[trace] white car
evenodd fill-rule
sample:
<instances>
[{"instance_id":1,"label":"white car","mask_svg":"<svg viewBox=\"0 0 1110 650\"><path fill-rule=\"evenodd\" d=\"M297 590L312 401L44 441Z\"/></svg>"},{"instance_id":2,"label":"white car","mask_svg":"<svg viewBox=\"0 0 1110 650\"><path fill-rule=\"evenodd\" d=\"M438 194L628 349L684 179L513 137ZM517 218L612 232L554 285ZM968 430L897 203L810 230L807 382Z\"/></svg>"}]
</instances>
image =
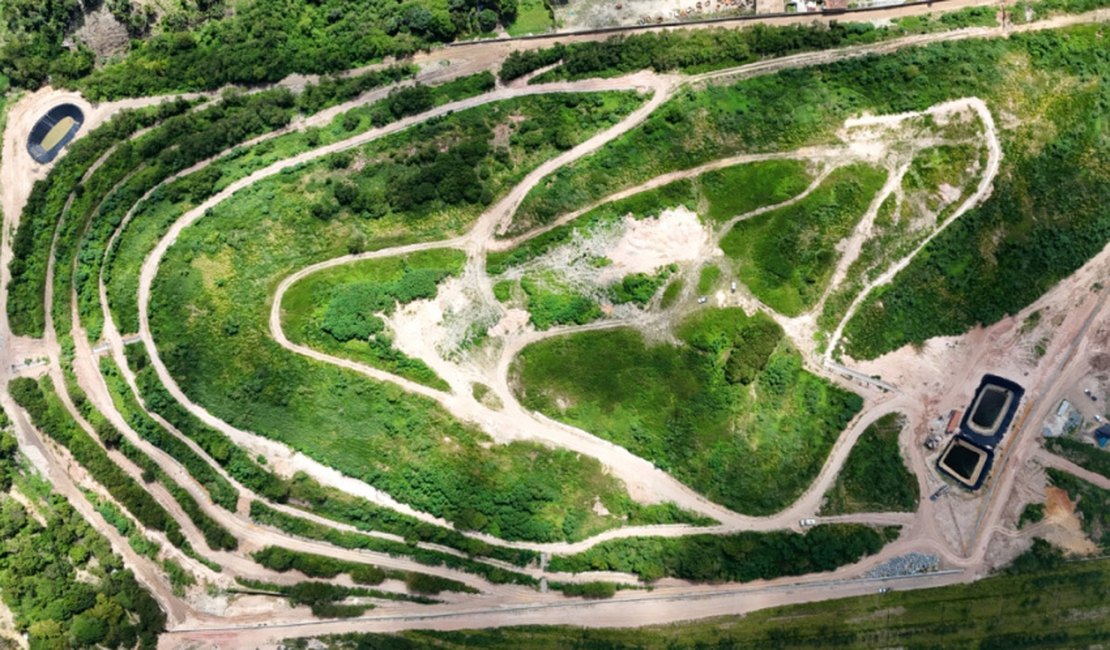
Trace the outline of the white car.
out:
<instances>
[{"instance_id":1,"label":"white car","mask_svg":"<svg viewBox=\"0 0 1110 650\"><path fill-rule=\"evenodd\" d=\"M708 301L708 297L704 296L702 296L697 299L698 304L704 304Z\"/></svg>"},{"instance_id":2,"label":"white car","mask_svg":"<svg viewBox=\"0 0 1110 650\"><path fill-rule=\"evenodd\" d=\"M800 527L807 527L812 526L816 524L816 519L810 518L801 519L799 523Z\"/></svg>"}]
</instances>

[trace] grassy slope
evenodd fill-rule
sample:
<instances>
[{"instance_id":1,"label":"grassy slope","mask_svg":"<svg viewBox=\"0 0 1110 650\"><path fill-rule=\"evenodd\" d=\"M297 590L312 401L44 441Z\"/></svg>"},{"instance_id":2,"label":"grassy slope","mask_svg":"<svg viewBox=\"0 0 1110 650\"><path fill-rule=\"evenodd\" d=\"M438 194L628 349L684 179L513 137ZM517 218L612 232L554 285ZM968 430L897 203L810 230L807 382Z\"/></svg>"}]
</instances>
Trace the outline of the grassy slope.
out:
<instances>
[{"instance_id":1,"label":"grassy slope","mask_svg":"<svg viewBox=\"0 0 1110 650\"><path fill-rule=\"evenodd\" d=\"M830 294L818 319L819 326L827 332L836 328L852 302L867 282L873 280L894 262L908 254L940 222L963 201L958 200L942 206L942 195L939 189L945 183L955 188L963 188L963 196L971 192L977 178L969 174L969 168L985 151L981 145L961 144L926 148L915 156L902 182L903 199L899 202L897 195L893 193L886 198L876 214L872 236L863 243L859 255L848 268L844 281Z\"/></svg>"},{"instance_id":2,"label":"grassy slope","mask_svg":"<svg viewBox=\"0 0 1110 650\"><path fill-rule=\"evenodd\" d=\"M906 467L898 445L898 437L904 427L905 420L899 413L891 413L881 418L865 430L851 451L834 484L826 494L826 501L820 513L827 515L845 514L858 512L911 511L915 510L920 497L916 478Z\"/></svg>"},{"instance_id":3,"label":"grassy slope","mask_svg":"<svg viewBox=\"0 0 1110 650\"><path fill-rule=\"evenodd\" d=\"M1108 57L1098 25L1017 35L1005 40L978 40L936 45L745 80L732 86L679 93L643 124L594 155L566 167L528 195L516 217L518 228L548 221L556 215L668 171L687 168L737 152L788 150L799 146L834 141L836 128L847 117L862 112L889 113L923 109L935 103L966 96L982 96L995 113L1005 150L1001 174L989 201L934 241L882 296L884 314L866 307L851 331L850 352L869 356L913 340L961 332L978 321L989 322L1024 306L1110 241L1110 214L1100 207L1110 203L1104 119L1110 84L1096 82L1106 76ZM1019 125L997 118L1002 110L1023 122ZM975 287L988 287L986 297Z\"/></svg>"},{"instance_id":4,"label":"grassy slope","mask_svg":"<svg viewBox=\"0 0 1110 650\"><path fill-rule=\"evenodd\" d=\"M823 293L838 259L836 244L850 234L883 184L885 173L865 165L852 165L835 171L813 192L797 203L738 223L721 241L721 248L736 264L738 275L759 299L777 311L794 317L815 304Z\"/></svg>"},{"instance_id":5,"label":"grassy slope","mask_svg":"<svg viewBox=\"0 0 1110 650\"><path fill-rule=\"evenodd\" d=\"M1105 598L1110 589L1110 560L1071 563L1026 574L993 577L971 584L848 598L767 609L746 615L632 629L591 629L563 626L541 626L443 632L414 631L399 635L355 635L325 638L328 647L367 650L411 650L417 648L528 648L536 650L575 648L663 649L678 650L713 647L738 649L871 648L945 648L1092 647L1105 640ZM306 648L305 641L290 642L291 648Z\"/></svg>"},{"instance_id":6,"label":"grassy slope","mask_svg":"<svg viewBox=\"0 0 1110 650\"><path fill-rule=\"evenodd\" d=\"M724 505L751 514L771 514L795 500L819 470L835 438L859 407L859 399L802 370L799 355L782 342L750 385L729 383L725 375L731 342L738 332L754 329L755 322L738 309L701 311L680 328L678 334L688 345L647 344L636 330L627 329L577 333L543 341L524 349L513 368L519 397L528 408L536 409L626 447L662 467L692 487Z\"/></svg>"},{"instance_id":7,"label":"grassy slope","mask_svg":"<svg viewBox=\"0 0 1110 650\"><path fill-rule=\"evenodd\" d=\"M676 538L651 537L618 539L604 542L574 555L552 557L549 567L553 571L582 572L596 570L610 570L637 574L643 581L653 581L665 577L674 577L697 582L742 582L829 571L877 552L885 542L897 537L899 528L895 527L878 530L862 525L817 525L803 534L790 531L743 532L726 535L699 535Z\"/></svg>"},{"instance_id":8,"label":"grassy slope","mask_svg":"<svg viewBox=\"0 0 1110 650\"><path fill-rule=\"evenodd\" d=\"M548 540L582 537L619 524L619 516L645 521L671 518L669 510L635 508L616 480L603 474L597 462L527 443L485 448L488 437L455 421L434 404L344 370L315 363L282 350L268 337L266 326L269 299L278 280L304 265L346 253L351 237L362 237L368 250L406 241L438 238L464 229L479 211L480 205L389 213L374 220L342 213L324 222L306 213L331 178L336 183L354 172L334 169L327 160L262 183L233 197L182 236L167 257L154 287L153 327L165 359L185 391L216 414L238 426L276 438L348 474L364 480L417 507L469 527L506 537ZM583 138L632 106L626 94L600 97L535 97L467 111L365 147L359 154L373 160L357 181L362 188L384 188L390 175L410 170L387 162L394 151L436 150L441 144L490 138L493 126L516 114L528 118L513 137L510 153L479 162L485 188L497 195L554 151L550 143L569 120L581 124L573 137ZM597 496L614 515L601 518L591 509Z\"/></svg>"},{"instance_id":9,"label":"grassy slope","mask_svg":"<svg viewBox=\"0 0 1110 650\"><path fill-rule=\"evenodd\" d=\"M1110 242L1110 165L1110 140L1106 138L1105 109L1110 103L1110 90L1104 80L1110 73L1110 54L1090 39L1090 27L1067 34L1051 32L1025 36L1031 56L1027 59L1014 52L1001 58L1006 79L987 96L992 108L1019 116L1025 123L1002 133L1005 159L989 200L963 217L935 238L915 261L865 302L845 330L847 352L856 358L872 358L908 343L918 343L932 336L959 333L978 323L992 323L1032 302ZM1019 82L1022 91L1011 90Z\"/></svg>"},{"instance_id":10,"label":"grassy slope","mask_svg":"<svg viewBox=\"0 0 1110 650\"><path fill-rule=\"evenodd\" d=\"M237 147L206 168L188 175L158 190L146 201L140 202L134 218L122 232L109 252L104 270L109 302L117 327L123 332L138 331L137 304L138 271L146 255L176 219L216 192L257 170L312 149L347 139L370 129L375 125L399 119L390 110L390 99L366 105L360 105L336 116L329 124L304 130L296 130L247 147ZM434 105L438 106L485 92L488 75L475 74L430 88ZM82 322L88 322L91 316L83 311ZM88 296L83 296L82 306L89 303Z\"/></svg>"},{"instance_id":11,"label":"grassy slope","mask_svg":"<svg viewBox=\"0 0 1110 650\"><path fill-rule=\"evenodd\" d=\"M630 215L639 218L658 216L665 209L680 206L696 211L712 222L721 222L764 206L782 202L802 192L812 179L804 163L791 160L774 160L732 166L704 173L692 179L678 180L651 190L642 191L625 198L605 203L585 213L573 221L532 238L509 250L488 254L488 271L499 275L507 266L523 263L562 243L570 241L575 233L586 234L592 229Z\"/></svg>"},{"instance_id":12,"label":"grassy slope","mask_svg":"<svg viewBox=\"0 0 1110 650\"><path fill-rule=\"evenodd\" d=\"M282 307L282 327L291 341L309 345L327 353L345 357L377 367L443 390L449 386L420 360L408 357L391 346L387 336L378 335L341 341L325 330L329 308L343 291L367 285L386 285L401 280L409 270L429 271L445 277L459 274L465 261L465 254L455 250L433 250L400 257L367 260L331 268L311 275L292 285L284 296Z\"/></svg>"}]
</instances>

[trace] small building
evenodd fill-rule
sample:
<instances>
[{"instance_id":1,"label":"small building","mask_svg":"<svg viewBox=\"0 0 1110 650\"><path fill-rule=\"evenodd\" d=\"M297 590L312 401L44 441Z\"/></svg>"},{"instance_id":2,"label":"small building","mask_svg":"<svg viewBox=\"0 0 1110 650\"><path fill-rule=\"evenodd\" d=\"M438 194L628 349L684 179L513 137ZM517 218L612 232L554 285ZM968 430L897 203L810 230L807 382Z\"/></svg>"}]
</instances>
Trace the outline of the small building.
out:
<instances>
[{"instance_id":1,"label":"small building","mask_svg":"<svg viewBox=\"0 0 1110 650\"><path fill-rule=\"evenodd\" d=\"M953 434L958 428L963 414L962 410L954 409L950 411L948 422L946 428L946 434L949 435Z\"/></svg>"},{"instance_id":2,"label":"small building","mask_svg":"<svg viewBox=\"0 0 1110 650\"><path fill-rule=\"evenodd\" d=\"M1104 449L1110 446L1110 424L1104 424L1094 431L1095 441L1098 443L1099 447Z\"/></svg>"}]
</instances>

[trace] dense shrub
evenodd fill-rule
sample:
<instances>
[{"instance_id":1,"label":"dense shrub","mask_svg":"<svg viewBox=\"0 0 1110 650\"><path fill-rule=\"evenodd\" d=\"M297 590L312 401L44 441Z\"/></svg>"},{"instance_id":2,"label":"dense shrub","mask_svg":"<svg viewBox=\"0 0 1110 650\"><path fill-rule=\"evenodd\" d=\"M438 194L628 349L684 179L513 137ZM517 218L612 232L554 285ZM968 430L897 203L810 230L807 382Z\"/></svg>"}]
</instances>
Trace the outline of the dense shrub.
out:
<instances>
[{"instance_id":1,"label":"dense shrub","mask_svg":"<svg viewBox=\"0 0 1110 650\"><path fill-rule=\"evenodd\" d=\"M0 534L3 538L3 551L0 555L0 594L13 615L14 628L27 636L32 647L63 647L80 646L153 648L165 626L165 616L158 604L112 551L106 539L97 533L62 496L51 493L38 478L24 477L21 481L22 494L33 503L34 517L17 501L5 493L0 495ZM10 477L18 473L21 461L16 457L14 441L7 432L0 432L0 475ZM25 399L33 396L25 383L19 390Z\"/></svg>"},{"instance_id":2,"label":"dense shrub","mask_svg":"<svg viewBox=\"0 0 1110 650\"><path fill-rule=\"evenodd\" d=\"M41 385L32 379L22 377L12 380L8 387L14 400L28 412L36 427L67 448L78 462L117 500L141 523L151 529L165 532L169 540L176 546L188 545L177 523L149 493L110 459L106 452L79 426L65 410L55 394L47 377Z\"/></svg>"},{"instance_id":3,"label":"dense shrub","mask_svg":"<svg viewBox=\"0 0 1110 650\"><path fill-rule=\"evenodd\" d=\"M700 582L747 581L829 571L877 552L893 533L888 530L880 531L861 525L817 525L804 534L789 532L754 533L747 532L730 535L700 535L677 538L632 538L605 542L581 553L569 556L554 556L549 565L550 570L576 572L606 570L634 573L648 583L667 576Z\"/></svg>"}]
</instances>

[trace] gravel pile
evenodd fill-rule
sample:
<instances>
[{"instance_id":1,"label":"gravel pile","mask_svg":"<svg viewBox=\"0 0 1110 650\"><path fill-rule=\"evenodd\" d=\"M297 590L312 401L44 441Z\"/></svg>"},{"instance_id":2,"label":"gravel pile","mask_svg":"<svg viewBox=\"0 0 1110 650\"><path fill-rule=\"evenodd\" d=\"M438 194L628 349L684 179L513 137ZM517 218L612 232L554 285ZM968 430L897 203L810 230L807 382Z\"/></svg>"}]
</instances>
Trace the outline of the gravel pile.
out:
<instances>
[{"instance_id":1,"label":"gravel pile","mask_svg":"<svg viewBox=\"0 0 1110 650\"><path fill-rule=\"evenodd\" d=\"M939 555L925 554L913 552L893 558L873 568L864 575L868 578L886 578L919 574L934 570L939 566Z\"/></svg>"}]
</instances>

